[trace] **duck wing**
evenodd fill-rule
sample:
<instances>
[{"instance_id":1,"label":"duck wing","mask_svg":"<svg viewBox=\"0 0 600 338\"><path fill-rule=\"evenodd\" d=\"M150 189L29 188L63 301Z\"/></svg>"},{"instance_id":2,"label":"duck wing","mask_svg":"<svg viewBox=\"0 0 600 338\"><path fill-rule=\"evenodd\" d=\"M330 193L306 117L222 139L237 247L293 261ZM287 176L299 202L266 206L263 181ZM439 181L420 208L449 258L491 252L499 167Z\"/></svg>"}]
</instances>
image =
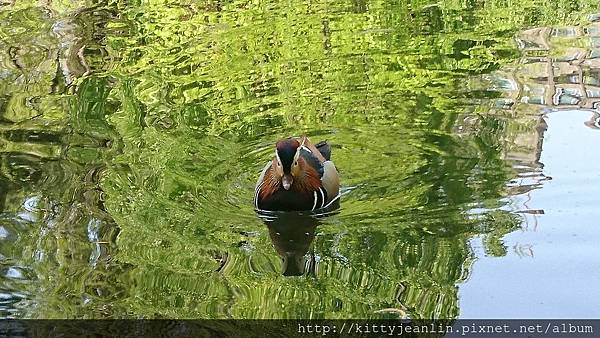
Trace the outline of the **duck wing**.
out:
<instances>
[{"instance_id":1,"label":"duck wing","mask_svg":"<svg viewBox=\"0 0 600 338\"><path fill-rule=\"evenodd\" d=\"M339 176L334 164L330 159L331 155L331 146L325 141L319 142L316 146L311 144L309 140L305 137L302 144L308 149L310 149L313 156L317 158L320 164L320 170L319 172L322 184L322 188L324 188L326 195L326 200L327 206L339 199Z\"/></svg>"},{"instance_id":2,"label":"duck wing","mask_svg":"<svg viewBox=\"0 0 600 338\"><path fill-rule=\"evenodd\" d=\"M325 159L327 161L329 161L331 157L331 147L329 143L326 142L328 141L321 141L315 145L316 148L321 154Z\"/></svg>"}]
</instances>

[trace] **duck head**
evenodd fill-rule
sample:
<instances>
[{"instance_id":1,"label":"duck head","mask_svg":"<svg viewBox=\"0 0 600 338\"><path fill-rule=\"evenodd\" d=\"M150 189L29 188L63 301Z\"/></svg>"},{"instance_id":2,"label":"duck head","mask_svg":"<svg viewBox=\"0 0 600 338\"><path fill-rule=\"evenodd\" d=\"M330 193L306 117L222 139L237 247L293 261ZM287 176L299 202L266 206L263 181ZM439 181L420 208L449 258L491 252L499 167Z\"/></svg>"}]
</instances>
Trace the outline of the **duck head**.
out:
<instances>
[{"instance_id":1,"label":"duck head","mask_svg":"<svg viewBox=\"0 0 600 338\"><path fill-rule=\"evenodd\" d=\"M273 161L275 169L276 178L280 181L282 186L285 190L289 190L292 186L295 178L297 178L301 172L301 159L299 155L300 144L298 140L291 138L287 139L284 139L277 142L276 147L275 157Z\"/></svg>"}]
</instances>

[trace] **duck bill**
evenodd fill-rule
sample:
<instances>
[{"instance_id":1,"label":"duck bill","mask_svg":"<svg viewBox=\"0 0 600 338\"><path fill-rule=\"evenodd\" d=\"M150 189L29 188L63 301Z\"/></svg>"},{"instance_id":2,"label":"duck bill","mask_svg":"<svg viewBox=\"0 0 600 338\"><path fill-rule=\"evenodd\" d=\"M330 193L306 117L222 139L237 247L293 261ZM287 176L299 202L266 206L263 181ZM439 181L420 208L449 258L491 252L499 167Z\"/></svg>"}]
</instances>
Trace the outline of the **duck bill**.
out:
<instances>
[{"instance_id":1,"label":"duck bill","mask_svg":"<svg viewBox=\"0 0 600 338\"><path fill-rule=\"evenodd\" d=\"M289 190L293 182L293 177L289 174L285 174L282 178L281 182L282 182L283 187L285 190Z\"/></svg>"}]
</instances>

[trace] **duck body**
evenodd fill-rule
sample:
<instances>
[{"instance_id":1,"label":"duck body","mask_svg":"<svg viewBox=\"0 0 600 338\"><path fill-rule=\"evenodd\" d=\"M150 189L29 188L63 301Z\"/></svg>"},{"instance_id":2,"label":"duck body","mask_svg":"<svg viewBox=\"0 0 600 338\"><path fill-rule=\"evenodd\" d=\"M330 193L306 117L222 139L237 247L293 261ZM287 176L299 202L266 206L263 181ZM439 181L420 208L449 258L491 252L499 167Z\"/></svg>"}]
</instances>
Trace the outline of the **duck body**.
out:
<instances>
[{"instance_id":1,"label":"duck body","mask_svg":"<svg viewBox=\"0 0 600 338\"><path fill-rule=\"evenodd\" d=\"M280 211L299 211L316 210L330 207L339 202L339 177L334 164L330 159L331 147L324 141L314 146L306 136L299 139L291 138L278 141L276 145L275 156L264 168L256 184L254 203L257 210Z\"/></svg>"}]
</instances>

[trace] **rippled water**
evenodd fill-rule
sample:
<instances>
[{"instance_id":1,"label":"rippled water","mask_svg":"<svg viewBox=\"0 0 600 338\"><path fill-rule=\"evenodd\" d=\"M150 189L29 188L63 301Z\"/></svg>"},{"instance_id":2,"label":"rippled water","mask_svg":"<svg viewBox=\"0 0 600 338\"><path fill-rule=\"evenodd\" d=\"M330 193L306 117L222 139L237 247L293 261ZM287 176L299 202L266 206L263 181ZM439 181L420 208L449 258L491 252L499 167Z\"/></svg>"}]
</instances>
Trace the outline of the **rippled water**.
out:
<instances>
[{"instance_id":1,"label":"rippled water","mask_svg":"<svg viewBox=\"0 0 600 338\"><path fill-rule=\"evenodd\" d=\"M508 5L501 1L428 3L354 2L342 3L151 2L127 3L0 2L0 317L33 318L315 318L598 317L598 253L595 246L600 164L593 155L600 125L596 103L600 96L600 29L595 2L556 1L551 4L526 0ZM259 218L252 206L254 183L279 137L303 134L332 142L334 160L342 177L341 208L332 215Z\"/></svg>"}]
</instances>

